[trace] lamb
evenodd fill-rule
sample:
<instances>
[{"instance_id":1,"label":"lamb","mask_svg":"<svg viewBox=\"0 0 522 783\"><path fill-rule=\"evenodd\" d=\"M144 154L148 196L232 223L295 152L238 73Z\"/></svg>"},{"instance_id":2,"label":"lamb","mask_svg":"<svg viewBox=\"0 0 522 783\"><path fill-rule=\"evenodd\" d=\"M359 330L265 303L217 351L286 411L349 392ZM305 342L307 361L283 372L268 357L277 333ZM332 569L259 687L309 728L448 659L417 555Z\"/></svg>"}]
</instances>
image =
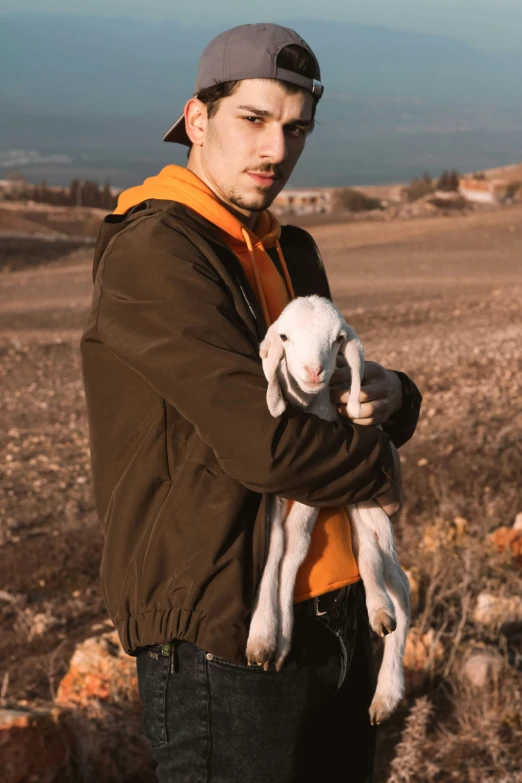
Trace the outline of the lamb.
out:
<instances>
[{"instance_id":1,"label":"lamb","mask_svg":"<svg viewBox=\"0 0 522 783\"><path fill-rule=\"evenodd\" d=\"M260 347L263 369L268 382L267 403L270 413L277 418L288 405L303 407L309 412L331 421L339 418L336 409L330 400L328 384L335 367L338 353L343 353L351 370L351 386L348 407L349 417L358 418L360 407L359 397L364 363L363 347L356 334L329 300L316 296L297 298L286 307L276 322L271 325ZM370 625L375 632L385 638L384 655L370 712L371 723L379 723L389 717L396 708L404 692L403 654L410 620L408 579L400 567L395 547L391 522L386 514L374 500L347 506L352 526L354 552L365 588ZM293 593L297 572L307 553L318 510L300 503L294 503L287 517L287 500L274 496L270 510L271 526L268 557L255 602L246 650L248 664L267 667L273 662L279 671L290 649L293 623Z\"/></svg>"}]
</instances>

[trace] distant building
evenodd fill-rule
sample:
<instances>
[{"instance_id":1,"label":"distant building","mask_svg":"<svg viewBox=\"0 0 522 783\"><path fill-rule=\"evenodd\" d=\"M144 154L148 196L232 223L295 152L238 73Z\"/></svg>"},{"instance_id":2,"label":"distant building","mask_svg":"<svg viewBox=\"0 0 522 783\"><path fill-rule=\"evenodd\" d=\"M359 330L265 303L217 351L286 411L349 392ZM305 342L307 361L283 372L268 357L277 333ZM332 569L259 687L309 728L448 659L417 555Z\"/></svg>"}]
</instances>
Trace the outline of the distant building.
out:
<instances>
[{"instance_id":1,"label":"distant building","mask_svg":"<svg viewBox=\"0 0 522 783\"><path fill-rule=\"evenodd\" d=\"M302 189L284 189L276 198L271 208L275 215L284 214L292 214L299 215L330 212L333 206L331 190L321 189L306 190Z\"/></svg>"},{"instance_id":2,"label":"distant building","mask_svg":"<svg viewBox=\"0 0 522 783\"><path fill-rule=\"evenodd\" d=\"M0 179L0 200L19 198L24 192L27 186L27 182L21 173L16 170L12 170L9 174L8 179Z\"/></svg>"},{"instance_id":3,"label":"distant building","mask_svg":"<svg viewBox=\"0 0 522 783\"><path fill-rule=\"evenodd\" d=\"M459 184L459 191L462 196L470 201L495 204L506 200L509 194L509 187L510 183L504 180L497 179L489 180L485 178L471 177L461 177Z\"/></svg>"}]
</instances>

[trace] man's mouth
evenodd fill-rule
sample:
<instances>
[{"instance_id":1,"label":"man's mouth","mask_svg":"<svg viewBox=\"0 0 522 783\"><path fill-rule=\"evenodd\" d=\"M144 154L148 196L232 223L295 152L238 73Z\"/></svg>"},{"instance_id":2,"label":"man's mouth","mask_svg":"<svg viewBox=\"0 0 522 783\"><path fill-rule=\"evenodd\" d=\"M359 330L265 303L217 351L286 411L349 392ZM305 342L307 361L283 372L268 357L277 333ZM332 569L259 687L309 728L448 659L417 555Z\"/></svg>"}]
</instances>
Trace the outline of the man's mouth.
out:
<instances>
[{"instance_id":1,"label":"man's mouth","mask_svg":"<svg viewBox=\"0 0 522 783\"><path fill-rule=\"evenodd\" d=\"M267 186L271 186L278 177L272 174L267 174L256 172L247 172L250 177L256 182L256 184Z\"/></svg>"}]
</instances>

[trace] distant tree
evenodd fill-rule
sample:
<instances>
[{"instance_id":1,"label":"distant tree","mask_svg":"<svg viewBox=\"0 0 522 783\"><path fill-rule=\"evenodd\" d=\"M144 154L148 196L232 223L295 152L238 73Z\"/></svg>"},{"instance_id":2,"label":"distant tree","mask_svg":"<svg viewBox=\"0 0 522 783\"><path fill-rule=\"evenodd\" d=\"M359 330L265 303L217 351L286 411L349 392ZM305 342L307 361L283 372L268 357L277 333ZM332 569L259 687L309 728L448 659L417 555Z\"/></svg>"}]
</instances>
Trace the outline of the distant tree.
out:
<instances>
[{"instance_id":1,"label":"distant tree","mask_svg":"<svg viewBox=\"0 0 522 783\"><path fill-rule=\"evenodd\" d=\"M81 187L79 179L73 179L70 184L69 189L69 196L68 203L71 205L76 205L81 197L80 187Z\"/></svg>"},{"instance_id":2,"label":"distant tree","mask_svg":"<svg viewBox=\"0 0 522 783\"><path fill-rule=\"evenodd\" d=\"M441 174L437 182L436 187L437 190L450 192L454 191L458 191L459 185L460 176L456 170L452 169L451 171L444 170Z\"/></svg>"},{"instance_id":3,"label":"distant tree","mask_svg":"<svg viewBox=\"0 0 522 783\"><path fill-rule=\"evenodd\" d=\"M111 192L110 185L109 181L107 180L101 193L101 199L100 208L107 210L113 210L115 205L115 200Z\"/></svg>"},{"instance_id":4,"label":"distant tree","mask_svg":"<svg viewBox=\"0 0 522 783\"><path fill-rule=\"evenodd\" d=\"M350 188L344 188L337 192L336 199L339 207L354 212L358 212L384 208L382 202L378 199L370 197L358 190Z\"/></svg>"},{"instance_id":5,"label":"distant tree","mask_svg":"<svg viewBox=\"0 0 522 783\"><path fill-rule=\"evenodd\" d=\"M416 178L412 180L407 190L407 195L408 201L413 202L429 194L434 192L434 186L430 176L426 171L422 178Z\"/></svg>"},{"instance_id":6,"label":"distant tree","mask_svg":"<svg viewBox=\"0 0 522 783\"><path fill-rule=\"evenodd\" d=\"M452 191L458 191L460 182L460 173L456 169L452 169L449 175L449 183Z\"/></svg>"}]
</instances>

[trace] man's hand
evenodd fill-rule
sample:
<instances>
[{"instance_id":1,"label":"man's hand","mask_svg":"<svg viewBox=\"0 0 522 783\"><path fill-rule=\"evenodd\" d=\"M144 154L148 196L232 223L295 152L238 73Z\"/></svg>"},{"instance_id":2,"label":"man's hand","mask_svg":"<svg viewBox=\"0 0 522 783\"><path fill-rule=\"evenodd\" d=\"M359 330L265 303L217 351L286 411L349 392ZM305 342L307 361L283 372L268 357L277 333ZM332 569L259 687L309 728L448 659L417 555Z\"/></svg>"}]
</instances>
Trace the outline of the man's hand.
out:
<instances>
[{"instance_id":1,"label":"man's hand","mask_svg":"<svg viewBox=\"0 0 522 783\"><path fill-rule=\"evenodd\" d=\"M365 426L381 424L385 422L402 406L402 389L401 382L397 374L375 362L366 362L362 381L360 399L361 403L360 418L352 420L357 424ZM338 367L334 372L330 381L330 395L332 402L336 404L338 413L348 419L347 404L349 396L351 373L344 357L338 357Z\"/></svg>"},{"instance_id":2,"label":"man's hand","mask_svg":"<svg viewBox=\"0 0 522 783\"><path fill-rule=\"evenodd\" d=\"M402 406L402 384L396 373L387 369L375 362L366 362L362 381L360 399L361 403L360 418L352 420L357 424L365 426L376 425L384 423ZM330 398L336 404L339 415L349 418L347 410L351 378L351 372L344 357L338 357L338 366L332 376L330 383ZM395 485L377 498L374 499L390 517L400 511L403 502L400 458L397 449L392 445L394 464L394 473Z\"/></svg>"}]
</instances>

